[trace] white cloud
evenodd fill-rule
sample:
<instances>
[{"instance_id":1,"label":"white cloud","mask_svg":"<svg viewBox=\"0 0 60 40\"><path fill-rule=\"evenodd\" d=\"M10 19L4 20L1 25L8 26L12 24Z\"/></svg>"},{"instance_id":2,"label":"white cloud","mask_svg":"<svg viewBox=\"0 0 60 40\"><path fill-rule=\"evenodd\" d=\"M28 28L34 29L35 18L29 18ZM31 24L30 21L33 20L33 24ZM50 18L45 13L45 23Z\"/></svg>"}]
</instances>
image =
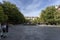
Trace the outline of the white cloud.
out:
<instances>
[{"instance_id":1,"label":"white cloud","mask_svg":"<svg viewBox=\"0 0 60 40\"><path fill-rule=\"evenodd\" d=\"M23 12L25 16L38 16L40 12L41 9L38 9L38 7L40 7L42 1L40 0L41 1L37 0L33 0L33 1L29 6L28 4L25 8L25 10L21 10L22 12L22 14Z\"/></svg>"},{"instance_id":2,"label":"white cloud","mask_svg":"<svg viewBox=\"0 0 60 40\"><path fill-rule=\"evenodd\" d=\"M23 12L25 13L24 16L39 16L41 11L41 9L38 10L28 11Z\"/></svg>"},{"instance_id":3,"label":"white cloud","mask_svg":"<svg viewBox=\"0 0 60 40\"><path fill-rule=\"evenodd\" d=\"M40 14L37 14L41 11L33 11L31 12L26 12L28 13L24 15L26 16L38 16Z\"/></svg>"},{"instance_id":4,"label":"white cloud","mask_svg":"<svg viewBox=\"0 0 60 40\"><path fill-rule=\"evenodd\" d=\"M40 6L42 2L42 0L28 0L33 2L29 3L31 4L26 3L29 5L24 5L22 1L21 0L15 1L17 0L8 0L11 2L17 5L17 6L20 10L25 16L38 16L40 12L41 9L37 7L41 7Z\"/></svg>"},{"instance_id":5,"label":"white cloud","mask_svg":"<svg viewBox=\"0 0 60 40\"><path fill-rule=\"evenodd\" d=\"M43 9L46 8L47 6L51 6L51 5L57 5L57 4L60 4L60 0L46 0L46 1L49 1L47 2L48 4L47 4L44 6L44 2L45 2L45 0L29 0L29 1L33 1L29 5L27 1L27 5L25 5L21 0L16 1L16 0L13 0L18 7L18 8L20 8L20 10L25 16L39 16L40 13L42 8L41 8L42 5ZM48 2L51 2L51 3L48 3ZM12 1L12 0L11 0ZM24 0L23 0L24 1ZM44 7L43 7L44 6Z\"/></svg>"},{"instance_id":6,"label":"white cloud","mask_svg":"<svg viewBox=\"0 0 60 40\"><path fill-rule=\"evenodd\" d=\"M34 10L41 5L41 1L37 0L33 0L33 2L25 8L27 9L25 10Z\"/></svg>"},{"instance_id":7,"label":"white cloud","mask_svg":"<svg viewBox=\"0 0 60 40\"><path fill-rule=\"evenodd\" d=\"M32 4L31 2L30 6L29 4L26 9L28 10L31 9L29 10L34 9L40 6L41 2L35 3L38 2L34 0Z\"/></svg>"},{"instance_id":8,"label":"white cloud","mask_svg":"<svg viewBox=\"0 0 60 40\"><path fill-rule=\"evenodd\" d=\"M42 8L40 9L41 8L38 9L39 6L40 8L42 1L40 0L41 1L37 0L33 0L33 2L25 8L26 9L22 11L25 15L26 16L39 16L40 12ZM51 2L51 1L55 1L54 2L49 4L44 7L44 8L51 5L59 5L60 4L60 0L47 0Z\"/></svg>"},{"instance_id":9,"label":"white cloud","mask_svg":"<svg viewBox=\"0 0 60 40\"><path fill-rule=\"evenodd\" d=\"M46 8L47 6L50 6L50 5L59 5L60 4L60 0L48 0L49 2L47 2L48 4L46 4L44 5L45 0L29 0L29 1L32 1L29 5L28 2L27 2L28 5L24 5L24 3L23 2L21 2L21 0L18 0L18 1L14 0L15 3L20 8L20 10L25 16L39 16L40 12L42 8L41 7ZM49 2L51 2L50 4ZM12 0L11 0L12 1ZM46 1L47 1L47 0ZM44 7L43 7L44 6Z\"/></svg>"}]
</instances>

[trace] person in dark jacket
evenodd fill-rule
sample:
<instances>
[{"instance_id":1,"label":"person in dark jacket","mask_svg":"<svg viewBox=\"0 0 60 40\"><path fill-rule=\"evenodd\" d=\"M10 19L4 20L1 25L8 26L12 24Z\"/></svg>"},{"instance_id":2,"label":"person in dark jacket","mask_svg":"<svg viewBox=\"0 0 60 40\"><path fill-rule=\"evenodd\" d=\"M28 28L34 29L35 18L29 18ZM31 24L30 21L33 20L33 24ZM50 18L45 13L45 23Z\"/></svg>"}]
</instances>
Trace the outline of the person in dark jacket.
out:
<instances>
[{"instance_id":1,"label":"person in dark jacket","mask_svg":"<svg viewBox=\"0 0 60 40\"><path fill-rule=\"evenodd\" d=\"M6 32L8 32L8 23L6 23Z\"/></svg>"},{"instance_id":2,"label":"person in dark jacket","mask_svg":"<svg viewBox=\"0 0 60 40\"><path fill-rule=\"evenodd\" d=\"M1 37L5 37L6 27L6 23L1 23L2 34Z\"/></svg>"},{"instance_id":3,"label":"person in dark jacket","mask_svg":"<svg viewBox=\"0 0 60 40\"><path fill-rule=\"evenodd\" d=\"M5 37L8 37L8 23L6 23L6 28L5 33Z\"/></svg>"},{"instance_id":4,"label":"person in dark jacket","mask_svg":"<svg viewBox=\"0 0 60 40\"><path fill-rule=\"evenodd\" d=\"M2 32L3 32L1 36L1 37L5 37L3 38L7 37L8 31L8 23L3 23L1 24Z\"/></svg>"}]
</instances>

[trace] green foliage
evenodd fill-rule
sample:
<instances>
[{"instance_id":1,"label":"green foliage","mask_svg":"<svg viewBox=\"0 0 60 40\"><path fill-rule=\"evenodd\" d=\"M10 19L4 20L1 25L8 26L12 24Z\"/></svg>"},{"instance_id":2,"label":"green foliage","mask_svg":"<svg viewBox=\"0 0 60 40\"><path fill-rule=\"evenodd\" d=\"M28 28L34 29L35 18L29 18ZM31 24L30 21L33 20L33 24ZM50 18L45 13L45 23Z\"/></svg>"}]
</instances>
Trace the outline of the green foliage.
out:
<instances>
[{"instance_id":1,"label":"green foliage","mask_svg":"<svg viewBox=\"0 0 60 40\"><path fill-rule=\"evenodd\" d=\"M0 22L3 21L9 21L7 22L17 24L20 23L24 23L25 19L23 14L20 12L16 6L16 5L9 3L11 2L6 2L4 1L2 5L1 3L0 10Z\"/></svg>"},{"instance_id":2,"label":"green foliage","mask_svg":"<svg viewBox=\"0 0 60 40\"><path fill-rule=\"evenodd\" d=\"M31 22L35 23L35 24L40 22L40 18L38 17L36 18Z\"/></svg>"},{"instance_id":3,"label":"green foliage","mask_svg":"<svg viewBox=\"0 0 60 40\"><path fill-rule=\"evenodd\" d=\"M48 7L44 10L41 11L41 13L40 17L35 19L33 22L36 23L40 23L53 24L60 24L60 10L56 9L55 6L50 6Z\"/></svg>"},{"instance_id":4,"label":"green foliage","mask_svg":"<svg viewBox=\"0 0 60 40\"><path fill-rule=\"evenodd\" d=\"M59 12L57 12L56 8L53 6L47 7L46 9L42 11L40 17L41 22L46 22L50 24L56 24L57 21L58 21L58 19L57 16L60 17L60 16L58 16L58 15L60 15L60 13ZM60 20L60 18L59 19ZM57 15L57 16L56 15Z\"/></svg>"},{"instance_id":5,"label":"green foliage","mask_svg":"<svg viewBox=\"0 0 60 40\"><path fill-rule=\"evenodd\" d=\"M8 18L6 14L5 16L3 9L1 5L0 6L0 22L4 22L8 20Z\"/></svg>"}]
</instances>

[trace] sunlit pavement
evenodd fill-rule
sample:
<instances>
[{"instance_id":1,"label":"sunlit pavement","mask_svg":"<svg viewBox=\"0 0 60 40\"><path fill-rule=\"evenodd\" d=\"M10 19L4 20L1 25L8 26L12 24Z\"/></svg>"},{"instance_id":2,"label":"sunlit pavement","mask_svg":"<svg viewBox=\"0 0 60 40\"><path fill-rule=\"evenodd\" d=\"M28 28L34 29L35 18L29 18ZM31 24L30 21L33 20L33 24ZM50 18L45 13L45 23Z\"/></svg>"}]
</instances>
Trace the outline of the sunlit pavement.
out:
<instances>
[{"instance_id":1,"label":"sunlit pavement","mask_svg":"<svg viewBox=\"0 0 60 40\"><path fill-rule=\"evenodd\" d=\"M60 40L60 27L52 27L44 26L46 27L42 26L37 26L39 25L35 26L37 25L33 26L21 25L16 25L9 28L9 33L7 38L1 39L4 40Z\"/></svg>"},{"instance_id":2,"label":"sunlit pavement","mask_svg":"<svg viewBox=\"0 0 60 40\"><path fill-rule=\"evenodd\" d=\"M45 27L60 27L60 25L38 25L36 26Z\"/></svg>"}]
</instances>

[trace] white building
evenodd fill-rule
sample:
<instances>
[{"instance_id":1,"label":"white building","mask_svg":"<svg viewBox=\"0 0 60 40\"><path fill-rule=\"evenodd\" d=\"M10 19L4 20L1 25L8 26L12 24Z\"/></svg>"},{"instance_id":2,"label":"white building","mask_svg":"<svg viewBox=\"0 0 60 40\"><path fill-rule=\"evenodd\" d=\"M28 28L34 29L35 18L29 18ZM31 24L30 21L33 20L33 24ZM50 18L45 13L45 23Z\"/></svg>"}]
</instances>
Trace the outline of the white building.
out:
<instances>
[{"instance_id":1,"label":"white building","mask_svg":"<svg viewBox=\"0 0 60 40\"><path fill-rule=\"evenodd\" d=\"M39 17L28 17L28 16L24 18L28 19L33 20Z\"/></svg>"},{"instance_id":2,"label":"white building","mask_svg":"<svg viewBox=\"0 0 60 40\"><path fill-rule=\"evenodd\" d=\"M60 5L56 5L55 8L58 10L60 10Z\"/></svg>"}]
</instances>

